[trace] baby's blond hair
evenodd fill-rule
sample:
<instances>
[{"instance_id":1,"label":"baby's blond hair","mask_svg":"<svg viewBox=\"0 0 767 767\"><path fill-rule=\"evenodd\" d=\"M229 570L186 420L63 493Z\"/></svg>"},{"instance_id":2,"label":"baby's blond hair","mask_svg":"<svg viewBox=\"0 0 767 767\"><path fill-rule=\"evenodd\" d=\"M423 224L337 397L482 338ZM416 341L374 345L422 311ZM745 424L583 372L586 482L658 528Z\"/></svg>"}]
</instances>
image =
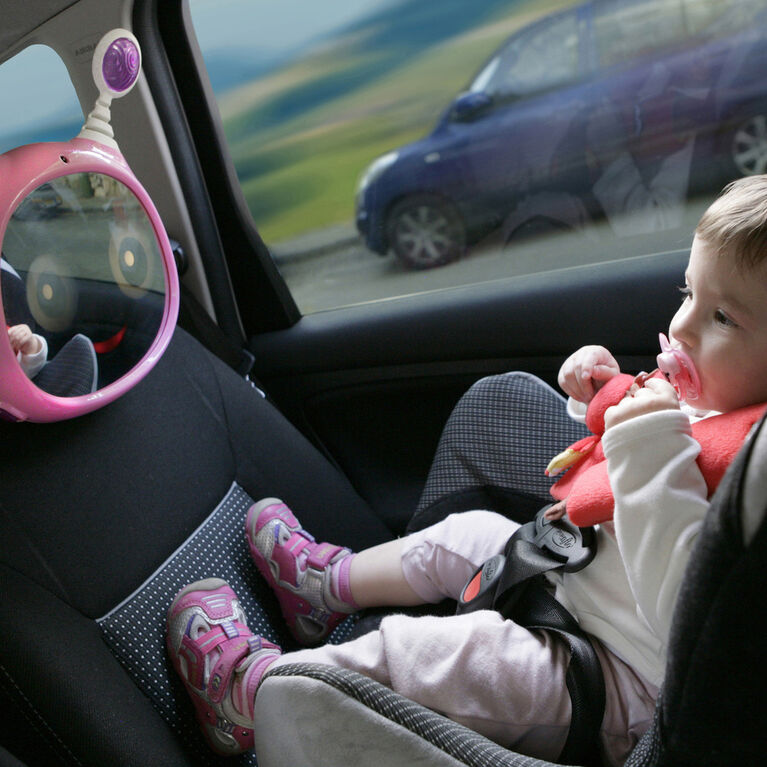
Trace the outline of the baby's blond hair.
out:
<instances>
[{"instance_id":1,"label":"baby's blond hair","mask_svg":"<svg viewBox=\"0 0 767 767\"><path fill-rule=\"evenodd\" d=\"M695 233L700 239L716 247L719 254L725 254L733 256L741 266L754 267L767 259L767 175L757 175L741 178L730 183L725 187L721 194L704 213L697 226Z\"/></svg>"}]
</instances>

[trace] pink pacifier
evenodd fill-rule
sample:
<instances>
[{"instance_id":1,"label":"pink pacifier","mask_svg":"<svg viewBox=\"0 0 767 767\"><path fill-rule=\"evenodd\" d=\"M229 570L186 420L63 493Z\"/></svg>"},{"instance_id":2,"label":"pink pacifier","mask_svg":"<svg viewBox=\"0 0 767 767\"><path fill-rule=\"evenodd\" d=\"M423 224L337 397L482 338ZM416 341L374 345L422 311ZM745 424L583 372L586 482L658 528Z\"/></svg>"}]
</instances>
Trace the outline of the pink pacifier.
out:
<instances>
[{"instance_id":1,"label":"pink pacifier","mask_svg":"<svg viewBox=\"0 0 767 767\"><path fill-rule=\"evenodd\" d=\"M699 377L692 361L686 353L679 349L672 347L666 335L660 332L659 339L662 352L657 356L657 363L660 370L669 380L674 387L681 401L693 402L700 396L701 390Z\"/></svg>"}]
</instances>

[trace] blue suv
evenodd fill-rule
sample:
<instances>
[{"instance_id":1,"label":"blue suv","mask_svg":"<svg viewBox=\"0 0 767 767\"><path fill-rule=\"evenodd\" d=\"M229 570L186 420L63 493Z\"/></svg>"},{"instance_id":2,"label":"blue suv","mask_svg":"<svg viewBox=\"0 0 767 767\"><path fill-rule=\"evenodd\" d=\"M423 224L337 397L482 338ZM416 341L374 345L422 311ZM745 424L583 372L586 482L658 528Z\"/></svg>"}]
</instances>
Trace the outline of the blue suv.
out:
<instances>
[{"instance_id":1,"label":"blue suv","mask_svg":"<svg viewBox=\"0 0 767 767\"><path fill-rule=\"evenodd\" d=\"M500 226L507 240L529 226L572 227L607 215L611 224L622 220L627 200L638 198L631 186L643 185L648 208L659 200L679 202L696 193L716 191L728 178L767 171L767 32L762 0L722 0L716 4L694 0L596 0L543 18L512 35L485 63L466 90L452 102L427 137L378 157L363 173L357 190L356 224L368 247L381 255L392 251L412 269L439 266L462 256L466 247ZM646 228L672 226L674 215L646 218ZM653 186L667 185L652 199Z\"/></svg>"}]
</instances>

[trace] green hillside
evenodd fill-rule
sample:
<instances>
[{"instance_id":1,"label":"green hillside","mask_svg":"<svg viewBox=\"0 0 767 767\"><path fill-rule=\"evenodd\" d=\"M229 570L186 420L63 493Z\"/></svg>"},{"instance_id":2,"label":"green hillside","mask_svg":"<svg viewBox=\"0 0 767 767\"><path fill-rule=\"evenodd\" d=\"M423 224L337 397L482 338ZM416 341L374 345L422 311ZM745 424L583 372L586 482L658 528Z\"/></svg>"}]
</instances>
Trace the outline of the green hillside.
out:
<instances>
[{"instance_id":1,"label":"green hillside","mask_svg":"<svg viewBox=\"0 0 767 767\"><path fill-rule=\"evenodd\" d=\"M410 0L388 11L346 30L343 36L330 40L310 54L266 78L251 82L225 94L220 100L224 127L244 194L263 237L272 244L318 228L353 220L355 183L367 164L381 153L427 134L446 107L503 39L519 27L570 2L558 0L542 3L535 0L486 0L482 3L467 3L463 0L441 0L448 11L442 24L430 30L421 0Z\"/></svg>"}]
</instances>

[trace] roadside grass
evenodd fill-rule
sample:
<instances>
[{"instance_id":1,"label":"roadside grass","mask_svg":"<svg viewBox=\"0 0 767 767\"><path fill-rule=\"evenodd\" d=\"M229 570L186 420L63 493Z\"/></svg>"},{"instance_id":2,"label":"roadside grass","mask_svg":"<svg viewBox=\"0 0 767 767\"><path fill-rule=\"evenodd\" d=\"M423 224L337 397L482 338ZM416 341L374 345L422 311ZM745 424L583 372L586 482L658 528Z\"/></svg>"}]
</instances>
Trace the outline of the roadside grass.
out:
<instances>
[{"instance_id":1,"label":"roadside grass","mask_svg":"<svg viewBox=\"0 0 767 767\"><path fill-rule=\"evenodd\" d=\"M333 130L324 136L297 142L301 150L292 157L291 162L268 172L241 180L244 195L261 235L267 242L276 243L308 231L353 220L355 188L360 172L371 159L389 149L392 141L401 144L417 138L416 134L403 132L376 139L363 132L363 124Z\"/></svg>"}]
</instances>

